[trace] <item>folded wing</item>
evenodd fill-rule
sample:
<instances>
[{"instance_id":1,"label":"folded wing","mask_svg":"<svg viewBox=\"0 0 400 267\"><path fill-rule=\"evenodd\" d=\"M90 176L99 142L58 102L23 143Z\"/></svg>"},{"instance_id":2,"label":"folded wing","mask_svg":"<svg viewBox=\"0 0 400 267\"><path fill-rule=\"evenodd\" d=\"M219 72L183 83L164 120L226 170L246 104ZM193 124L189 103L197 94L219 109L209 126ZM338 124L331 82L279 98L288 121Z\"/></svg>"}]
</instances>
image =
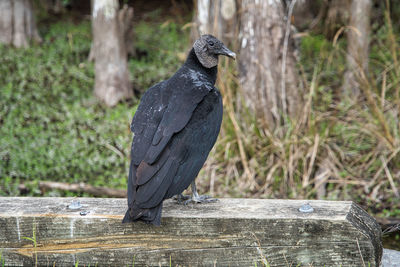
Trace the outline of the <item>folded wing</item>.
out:
<instances>
[{"instance_id":1,"label":"folded wing","mask_svg":"<svg viewBox=\"0 0 400 267\"><path fill-rule=\"evenodd\" d=\"M197 87L195 91L180 90L176 90L169 85L167 80L150 88L144 95L132 121L131 128L134 134L131 151L131 165L128 184L128 204L130 208L132 218L138 218L147 212L161 203L177 172L179 166L186 156L187 149L184 137L179 137L175 139L176 135L186 126L197 106L210 91L208 87Z\"/></svg>"}]
</instances>

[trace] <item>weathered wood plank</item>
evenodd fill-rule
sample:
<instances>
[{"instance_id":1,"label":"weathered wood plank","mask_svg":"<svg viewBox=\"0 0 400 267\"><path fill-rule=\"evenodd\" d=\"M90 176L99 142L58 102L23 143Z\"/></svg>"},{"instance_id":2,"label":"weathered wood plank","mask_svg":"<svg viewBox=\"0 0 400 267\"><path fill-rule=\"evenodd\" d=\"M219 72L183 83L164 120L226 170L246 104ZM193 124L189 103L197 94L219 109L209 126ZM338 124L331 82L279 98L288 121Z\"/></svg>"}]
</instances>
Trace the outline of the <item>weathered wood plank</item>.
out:
<instances>
[{"instance_id":1,"label":"weathered wood plank","mask_svg":"<svg viewBox=\"0 0 400 267\"><path fill-rule=\"evenodd\" d=\"M0 250L7 265L31 266L37 260L38 265L59 266L70 266L79 261L79 265L104 266L132 266L133 260L136 266L169 266L170 259L173 266L251 266L256 263L259 267L266 259L271 266L310 266L365 266L379 266L382 253L380 228L373 218L352 202L308 201L315 210L311 213L303 213L298 210L305 201L299 200L223 199L216 203L183 206L175 204L172 200L164 202L162 226L156 227L142 223L128 224L121 223L126 206L126 199L118 199L79 198L83 207L78 210L71 210L66 207L72 202L72 198L0 198ZM37 247L23 237L33 237L34 228ZM79 213L83 211L90 212L84 216Z\"/></svg>"},{"instance_id":2,"label":"weathered wood plank","mask_svg":"<svg viewBox=\"0 0 400 267\"><path fill-rule=\"evenodd\" d=\"M383 249L382 263L382 267L396 267L400 266L400 251L397 251L389 249Z\"/></svg>"}]
</instances>

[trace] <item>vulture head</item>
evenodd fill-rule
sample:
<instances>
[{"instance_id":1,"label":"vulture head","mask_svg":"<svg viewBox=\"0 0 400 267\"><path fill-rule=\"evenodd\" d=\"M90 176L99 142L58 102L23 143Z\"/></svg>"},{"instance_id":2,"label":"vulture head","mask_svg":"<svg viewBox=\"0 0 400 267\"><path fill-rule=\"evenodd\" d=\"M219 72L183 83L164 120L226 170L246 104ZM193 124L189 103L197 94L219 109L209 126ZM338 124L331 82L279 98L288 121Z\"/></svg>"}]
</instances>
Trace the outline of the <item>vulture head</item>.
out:
<instances>
[{"instance_id":1,"label":"vulture head","mask_svg":"<svg viewBox=\"0 0 400 267\"><path fill-rule=\"evenodd\" d=\"M195 42L193 46L196 55L201 64L206 68L211 68L218 65L218 56L221 55L227 56L236 59L236 54L230 50L219 40L215 37L207 34L208 35L203 35L198 39Z\"/></svg>"}]
</instances>

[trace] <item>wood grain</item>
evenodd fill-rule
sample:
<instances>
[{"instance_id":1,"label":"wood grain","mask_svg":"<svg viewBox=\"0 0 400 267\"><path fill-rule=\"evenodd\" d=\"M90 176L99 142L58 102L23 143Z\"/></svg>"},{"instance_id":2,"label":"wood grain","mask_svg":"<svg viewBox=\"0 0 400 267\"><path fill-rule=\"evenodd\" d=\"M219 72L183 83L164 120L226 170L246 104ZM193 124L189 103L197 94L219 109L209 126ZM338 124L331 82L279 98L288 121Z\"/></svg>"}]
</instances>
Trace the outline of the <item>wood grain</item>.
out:
<instances>
[{"instance_id":1,"label":"wood grain","mask_svg":"<svg viewBox=\"0 0 400 267\"><path fill-rule=\"evenodd\" d=\"M121 223L126 206L126 199L79 198L83 207L78 210L70 210L67 206L72 202L73 198L28 198L0 198L0 250L6 265L31 266L35 264L37 255L37 265L43 266L71 266L78 262L80 266L131 266L134 260L134 266L171 266L187 266L255 266L260 266L267 261L272 266L316 266L364 266L379 266L382 253L380 228L376 221L358 206L351 202L249 199L222 199L216 203L183 206L176 204L173 200L165 201L161 228L142 223L128 224ZM302 213L297 210L307 201L315 210L311 213ZM33 237L34 227L37 246L23 237ZM81 211L90 212L84 216L80 215Z\"/></svg>"}]
</instances>

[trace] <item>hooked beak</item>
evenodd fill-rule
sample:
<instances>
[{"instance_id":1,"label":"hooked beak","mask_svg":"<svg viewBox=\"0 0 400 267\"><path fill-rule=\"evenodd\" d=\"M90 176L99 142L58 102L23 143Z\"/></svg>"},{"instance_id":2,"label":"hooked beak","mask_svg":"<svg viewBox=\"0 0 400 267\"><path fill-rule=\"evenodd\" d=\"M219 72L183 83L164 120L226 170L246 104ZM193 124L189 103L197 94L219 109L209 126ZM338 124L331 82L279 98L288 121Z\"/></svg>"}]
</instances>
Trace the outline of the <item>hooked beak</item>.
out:
<instances>
[{"instance_id":1,"label":"hooked beak","mask_svg":"<svg viewBox=\"0 0 400 267\"><path fill-rule=\"evenodd\" d=\"M227 48L228 47L223 46L222 47L218 54L220 55L224 55L229 57L235 60L236 58L236 54Z\"/></svg>"}]
</instances>

